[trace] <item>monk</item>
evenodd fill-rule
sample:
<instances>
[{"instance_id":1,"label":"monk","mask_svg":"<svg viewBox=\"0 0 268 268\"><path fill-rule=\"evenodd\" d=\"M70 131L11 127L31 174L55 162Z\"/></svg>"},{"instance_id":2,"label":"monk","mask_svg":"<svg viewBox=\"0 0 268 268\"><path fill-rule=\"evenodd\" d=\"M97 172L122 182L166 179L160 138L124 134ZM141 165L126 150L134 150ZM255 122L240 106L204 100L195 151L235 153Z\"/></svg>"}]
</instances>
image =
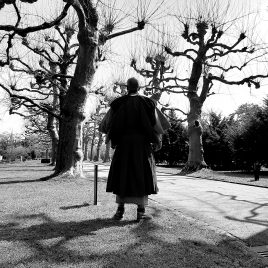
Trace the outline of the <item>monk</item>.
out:
<instances>
[{"instance_id":1,"label":"monk","mask_svg":"<svg viewBox=\"0 0 268 268\"><path fill-rule=\"evenodd\" d=\"M127 95L118 98L113 101L109 110L100 125L100 131L107 134L108 139L111 140L112 148L116 148L115 149L109 172L106 191L111 192L115 194L118 207L113 219L118 220L122 220L125 210L124 205L128 203L137 204L137 221L148 217L145 213L145 206L148 205L148 195L155 194L158 192L155 167L155 163L153 155L153 148L159 149L161 145L160 132L169 127L169 123L161 124L156 112L156 102L151 99L138 94L139 84L136 78L130 78L127 82Z\"/></svg>"}]
</instances>

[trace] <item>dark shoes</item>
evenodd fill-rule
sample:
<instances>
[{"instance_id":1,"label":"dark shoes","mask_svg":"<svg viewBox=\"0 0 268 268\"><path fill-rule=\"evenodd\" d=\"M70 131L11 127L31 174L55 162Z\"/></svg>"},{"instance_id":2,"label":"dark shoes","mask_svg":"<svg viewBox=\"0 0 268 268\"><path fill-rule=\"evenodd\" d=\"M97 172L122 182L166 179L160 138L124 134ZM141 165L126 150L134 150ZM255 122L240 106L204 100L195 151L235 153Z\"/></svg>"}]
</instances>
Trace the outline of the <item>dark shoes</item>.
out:
<instances>
[{"instance_id":1,"label":"dark shoes","mask_svg":"<svg viewBox=\"0 0 268 268\"><path fill-rule=\"evenodd\" d=\"M145 213L145 208L138 208L137 211L137 221L139 222L141 220L148 220L152 218Z\"/></svg>"},{"instance_id":2,"label":"dark shoes","mask_svg":"<svg viewBox=\"0 0 268 268\"><path fill-rule=\"evenodd\" d=\"M121 220L123 217L124 212L124 208L118 207L117 211L116 212L112 218L112 219L117 220Z\"/></svg>"},{"instance_id":3,"label":"dark shoes","mask_svg":"<svg viewBox=\"0 0 268 268\"><path fill-rule=\"evenodd\" d=\"M145 214L145 208L137 208L137 220L138 222L142 220L149 219L151 219L151 217L149 217L149 216ZM116 212L112 218L114 220L121 220L123 217L124 212L125 212L124 208L118 207Z\"/></svg>"}]
</instances>

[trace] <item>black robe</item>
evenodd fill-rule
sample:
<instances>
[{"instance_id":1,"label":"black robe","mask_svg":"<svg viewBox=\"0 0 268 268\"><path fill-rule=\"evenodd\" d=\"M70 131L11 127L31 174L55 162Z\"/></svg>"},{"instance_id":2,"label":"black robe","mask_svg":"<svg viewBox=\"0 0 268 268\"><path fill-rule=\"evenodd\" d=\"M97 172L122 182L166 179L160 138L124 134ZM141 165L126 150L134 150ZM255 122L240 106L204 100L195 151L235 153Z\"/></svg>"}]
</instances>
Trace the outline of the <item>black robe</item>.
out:
<instances>
[{"instance_id":1,"label":"black robe","mask_svg":"<svg viewBox=\"0 0 268 268\"><path fill-rule=\"evenodd\" d=\"M119 98L112 102L111 107L112 119L110 129L108 135L111 140L113 146L115 146L115 150L109 172L106 191L119 195L121 197L139 197L157 193L157 189L154 158L151 144L159 141L153 127L155 124L155 103L148 98L138 95L136 96L124 96Z\"/></svg>"}]
</instances>

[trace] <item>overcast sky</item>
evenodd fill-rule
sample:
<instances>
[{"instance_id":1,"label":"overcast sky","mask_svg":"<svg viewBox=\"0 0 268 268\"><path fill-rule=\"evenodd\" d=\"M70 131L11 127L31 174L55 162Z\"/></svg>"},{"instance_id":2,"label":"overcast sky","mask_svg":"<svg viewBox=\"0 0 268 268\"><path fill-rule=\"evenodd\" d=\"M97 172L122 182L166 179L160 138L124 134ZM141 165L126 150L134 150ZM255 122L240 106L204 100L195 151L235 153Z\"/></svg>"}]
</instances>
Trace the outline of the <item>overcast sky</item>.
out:
<instances>
[{"instance_id":1,"label":"overcast sky","mask_svg":"<svg viewBox=\"0 0 268 268\"><path fill-rule=\"evenodd\" d=\"M209 97L204 104L204 112L212 110L227 115L231 113L240 105L244 103L256 103L261 104L263 99L268 93L268 80L263 82L260 89L251 89L246 86L236 87L229 87L225 85L216 86L213 90L216 94ZM259 38L268 43L268 15L267 8L268 4L267 0L248 1L246 0L234 0L236 4L236 9L239 10L248 12L249 9L254 10L258 9L260 13L259 14L256 27L255 32ZM129 35L128 37L125 36L113 41L112 47L115 52L119 54L122 54L118 62L121 61L120 66L124 66L126 75L134 75L122 62L126 64L129 60L130 43L133 43L133 35ZM3 105L0 106L0 132L13 130L15 133L21 129L23 124L21 119L17 116L9 116L7 112L5 113L3 109ZM62 0L39 0L36 4L31 6L32 10L28 10L29 14L33 10L37 10L42 17L52 14L55 10L59 10ZM187 112L188 110L188 100L179 96L167 95L163 97L163 102L168 102L171 106L178 107ZM104 72L106 78L112 75L114 69L118 68L119 64L115 65L110 64L110 73L108 73L109 67L101 67L97 74L97 77L103 77ZM10 12L1 10L0 13L0 23L9 22L11 17ZM130 5L131 2L132 7L137 0L129 1L119 0L119 7ZM186 0L182 1L175 0L166 2L169 3L169 7L172 7L171 2L180 2L182 7ZM161 0L149 0L148 3L159 3ZM252 7L245 5L245 3L250 3ZM166 8L165 12L170 12L170 9ZM200 0L196 0L191 2L194 3L198 2ZM3 95L0 88L0 97ZM135 20L131 17L131 23ZM163 19L159 15L159 20ZM173 25L166 26L172 28ZM4 76L3 75L0 75L0 79ZM36 19L36 21L40 21L40 19ZM188 3L192 1L187 0ZM112 63L115 64L116 60Z\"/></svg>"}]
</instances>

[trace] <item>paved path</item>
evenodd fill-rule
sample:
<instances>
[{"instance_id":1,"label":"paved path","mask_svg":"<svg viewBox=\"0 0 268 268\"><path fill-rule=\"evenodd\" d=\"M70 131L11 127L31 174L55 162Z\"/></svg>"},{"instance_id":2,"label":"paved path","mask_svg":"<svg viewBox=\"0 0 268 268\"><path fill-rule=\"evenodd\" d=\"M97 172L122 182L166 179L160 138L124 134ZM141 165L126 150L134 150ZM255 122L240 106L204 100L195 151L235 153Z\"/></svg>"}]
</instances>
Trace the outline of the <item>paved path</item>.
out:
<instances>
[{"instance_id":1,"label":"paved path","mask_svg":"<svg viewBox=\"0 0 268 268\"><path fill-rule=\"evenodd\" d=\"M186 215L207 223L212 226L219 228L229 233L246 241L253 246L268 244L268 189L244 185L232 184L224 182L208 180L177 175L161 172L157 172L158 186L160 190L157 195L151 195L149 198L170 208L181 212ZM110 166L99 165L99 177L106 177ZM93 172L93 164L89 163L85 163L84 169Z\"/></svg>"}]
</instances>

